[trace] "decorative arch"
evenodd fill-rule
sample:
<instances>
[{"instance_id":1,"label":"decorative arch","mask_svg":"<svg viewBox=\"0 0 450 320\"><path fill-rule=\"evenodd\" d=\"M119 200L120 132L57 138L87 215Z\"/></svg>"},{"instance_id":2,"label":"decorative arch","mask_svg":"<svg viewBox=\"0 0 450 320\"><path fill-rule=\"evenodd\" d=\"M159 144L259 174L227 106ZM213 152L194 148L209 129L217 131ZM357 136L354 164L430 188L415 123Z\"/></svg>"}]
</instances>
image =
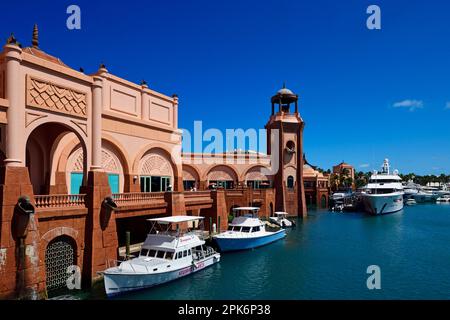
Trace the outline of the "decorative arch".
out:
<instances>
[{"instance_id":1,"label":"decorative arch","mask_svg":"<svg viewBox=\"0 0 450 320\"><path fill-rule=\"evenodd\" d=\"M69 227L57 227L48 231L43 235L41 237L41 241L43 241L43 243L44 247L55 238L62 235L65 235L74 239L77 243L77 247L78 247L79 233L76 229Z\"/></svg>"},{"instance_id":2,"label":"decorative arch","mask_svg":"<svg viewBox=\"0 0 450 320\"><path fill-rule=\"evenodd\" d=\"M180 176L181 166L181 156L179 162L175 159L178 159L172 155L177 150L170 150L166 145L159 143L151 143L140 150L137 154L134 160L132 168L134 174L138 174L139 176L143 157L144 157L150 153L157 153L161 155L166 158L169 162L173 173L173 176L176 177ZM178 164L180 167L179 169Z\"/></svg>"},{"instance_id":3,"label":"decorative arch","mask_svg":"<svg viewBox=\"0 0 450 320\"><path fill-rule=\"evenodd\" d=\"M41 236L40 247L42 252L41 256L45 256L45 251L49 243L53 240L61 236L66 236L72 239L76 247L76 256L78 260L81 256L81 248L82 248L81 244L83 240L81 237L82 235L76 229L69 227L56 227L51 229Z\"/></svg>"},{"instance_id":4,"label":"decorative arch","mask_svg":"<svg viewBox=\"0 0 450 320\"><path fill-rule=\"evenodd\" d=\"M200 175L199 171L193 166L184 164L182 165L183 175L183 180L194 180L197 182L201 181L200 180Z\"/></svg>"},{"instance_id":5,"label":"decorative arch","mask_svg":"<svg viewBox=\"0 0 450 320\"><path fill-rule=\"evenodd\" d=\"M207 181L214 180L226 180L235 181L237 182L239 176L235 169L230 166L224 165L215 165L207 171L206 177Z\"/></svg>"},{"instance_id":6,"label":"decorative arch","mask_svg":"<svg viewBox=\"0 0 450 320\"><path fill-rule=\"evenodd\" d=\"M109 145L111 149L112 149L119 159L123 168L124 173L126 174L130 174L130 169L131 167L130 160L129 156L127 152L120 142L112 136L108 134L103 133L102 136L102 146L105 142L105 144Z\"/></svg>"},{"instance_id":7,"label":"decorative arch","mask_svg":"<svg viewBox=\"0 0 450 320\"><path fill-rule=\"evenodd\" d=\"M172 166L170 162L170 159L166 157L164 153L162 153L155 149L156 150L150 151L143 156L140 162L139 167L139 175L158 176L167 176L174 177Z\"/></svg>"},{"instance_id":8,"label":"decorative arch","mask_svg":"<svg viewBox=\"0 0 450 320\"><path fill-rule=\"evenodd\" d=\"M290 176L292 176L294 179L294 186L297 180L297 169L295 166L291 165L284 167L284 174L283 181L287 182L287 178Z\"/></svg>"},{"instance_id":9,"label":"decorative arch","mask_svg":"<svg viewBox=\"0 0 450 320\"><path fill-rule=\"evenodd\" d=\"M112 144L105 140L102 140L102 167L106 173L114 175L118 175L119 192L122 192L124 188L124 174L125 172L123 163L120 159L124 157L117 153L117 149ZM70 190L71 176L72 173L78 173L84 171L84 165L83 161L84 157L84 153L82 149L78 144L73 149L69 156L67 158L66 167L62 170L66 172L66 178L67 190Z\"/></svg>"},{"instance_id":10,"label":"decorative arch","mask_svg":"<svg viewBox=\"0 0 450 320\"><path fill-rule=\"evenodd\" d=\"M67 131L73 132L86 148L87 149L89 145L87 137L87 131L82 129L86 124L77 123L65 117L57 116L57 118L52 118L44 117L32 122L26 127L25 132L25 140L28 140L33 131L39 127L46 124L50 124L61 125L67 128Z\"/></svg>"},{"instance_id":11,"label":"decorative arch","mask_svg":"<svg viewBox=\"0 0 450 320\"><path fill-rule=\"evenodd\" d=\"M79 145L87 155L88 146L86 137L83 131L69 120L51 121L39 119L29 125L25 131L26 142L24 152L25 163L29 171L34 193L37 194L45 194L50 193L52 183L50 182L54 181L54 173L56 165L54 158L61 142L64 141L64 137L71 135L73 139L77 141ZM82 162L87 163L87 158L84 158ZM86 177L86 172L83 172L84 180Z\"/></svg>"},{"instance_id":12,"label":"decorative arch","mask_svg":"<svg viewBox=\"0 0 450 320\"><path fill-rule=\"evenodd\" d=\"M240 180L243 181L252 180L256 180L267 181L271 180L267 175L263 174L264 170L271 170L267 167L262 165L255 165L246 169L241 176Z\"/></svg>"}]
</instances>

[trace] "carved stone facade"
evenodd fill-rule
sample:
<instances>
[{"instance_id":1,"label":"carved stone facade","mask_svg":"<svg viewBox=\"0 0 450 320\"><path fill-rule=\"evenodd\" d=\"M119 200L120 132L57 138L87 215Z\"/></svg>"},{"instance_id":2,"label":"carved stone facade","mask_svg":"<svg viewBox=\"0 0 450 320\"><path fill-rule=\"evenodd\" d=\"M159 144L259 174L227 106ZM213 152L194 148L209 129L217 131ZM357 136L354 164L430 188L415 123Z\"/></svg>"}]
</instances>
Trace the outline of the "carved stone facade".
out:
<instances>
[{"instance_id":1,"label":"carved stone facade","mask_svg":"<svg viewBox=\"0 0 450 320\"><path fill-rule=\"evenodd\" d=\"M54 84L48 81L35 78L27 75L26 101L28 106L45 109L56 112L63 113L85 118L87 117L87 107L86 94L60 85Z\"/></svg>"},{"instance_id":2,"label":"carved stone facade","mask_svg":"<svg viewBox=\"0 0 450 320\"><path fill-rule=\"evenodd\" d=\"M237 181L238 178L236 174L231 168L232 167L224 166L217 166L212 169L207 176L209 181Z\"/></svg>"},{"instance_id":3,"label":"carved stone facade","mask_svg":"<svg viewBox=\"0 0 450 320\"><path fill-rule=\"evenodd\" d=\"M141 161L140 170L140 175L159 176L168 176L173 177L173 172L171 164L167 158L160 154L156 153L150 152L143 157Z\"/></svg>"}]
</instances>

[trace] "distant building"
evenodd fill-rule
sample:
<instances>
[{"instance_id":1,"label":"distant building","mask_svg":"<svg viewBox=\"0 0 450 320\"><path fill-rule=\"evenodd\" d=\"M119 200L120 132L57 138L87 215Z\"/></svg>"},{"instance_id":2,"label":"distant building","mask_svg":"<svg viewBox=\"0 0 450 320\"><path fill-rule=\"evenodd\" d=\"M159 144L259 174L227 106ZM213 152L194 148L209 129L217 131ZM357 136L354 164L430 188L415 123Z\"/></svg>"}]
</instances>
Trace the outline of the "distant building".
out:
<instances>
[{"instance_id":1,"label":"distant building","mask_svg":"<svg viewBox=\"0 0 450 320\"><path fill-rule=\"evenodd\" d=\"M347 176L352 178L353 181L355 177L355 170L353 166L344 162L341 162L340 164L333 166L333 173L338 174L343 174L346 172L347 172Z\"/></svg>"},{"instance_id":2,"label":"distant building","mask_svg":"<svg viewBox=\"0 0 450 320\"><path fill-rule=\"evenodd\" d=\"M330 176L319 171L305 161L303 169L303 176L305 192L305 198L307 206L313 205L319 208L327 208L328 206L329 192L330 182L329 180Z\"/></svg>"},{"instance_id":3,"label":"distant building","mask_svg":"<svg viewBox=\"0 0 450 320\"><path fill-rule=\"evenodd\" d=\"M347 177L352 179L351 189L355 189L355 170L353 166L343 161L337 165L333 166L333 168L332 173L340 176L341 175L347 176Z\"/></svg>"}]
</instances>

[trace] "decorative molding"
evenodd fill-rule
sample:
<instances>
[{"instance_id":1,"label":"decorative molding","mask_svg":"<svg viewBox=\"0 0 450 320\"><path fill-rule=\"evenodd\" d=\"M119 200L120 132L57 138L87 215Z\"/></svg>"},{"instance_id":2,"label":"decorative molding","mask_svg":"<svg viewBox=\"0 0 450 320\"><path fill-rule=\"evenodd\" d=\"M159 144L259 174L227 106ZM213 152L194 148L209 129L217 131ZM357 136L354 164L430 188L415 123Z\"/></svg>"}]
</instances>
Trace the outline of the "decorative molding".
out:
<instances>
[{"instance_id":1,"label":"decorative molding","mask_svg":"<svg viewBox=\"0 0 450 320\"><path fill-rule=\"evenodd\" d=\"M25 115L25 127L27 127L32 123L35 121L45 117L47 117L47 115L38 113L35 113L27 111Z\"/></svg>"},{"instance_id":2,"label":"decorative molding","mask_svg":"<svg viewBox=\"0 0 450 320\"><path fill-rule=\"evenodd\" d=\"M170 162L166 158L159 154L153 153L149 153L141 159L141 163L139 173L141 175L164 176L173 176L172 168Z\"/></svg>"},{"instance_id":3,"label":"decorative molding","mask_svg":"<svg viewBox=\"0 0 450 320\"><path fill-rule=\"evenodd\" d=\"M105 171L112 173L120 173L120 167L118 161L115 156L114 156L109 152L104 149L102 149L102 166Z\"/></svg>"},{"instance_id":4,"label":"decorative molding","mask_svg":"<svg viewBox=\"0 0 450 320\"><path fill-rule=\"evenodd\" d=\"M87 94L73 89L61 86L60 85L43 80L27 75L26 101L28 106L34 107L71 115L79 117L87 118Z\"/></svg>"},{"instance_id":5,"label":"decorative molding","mask_svg":"<svg viewBox=\"0 0 450 320\"><path fill-rule=\"evenodd\" d=\"M73 154L73 159L74 159L69 170L69 172L83 172L84 164L84 154L82 149L80 146L80 148L76 150Z\"/></svg>"},{"instance_id":6,"label":"decorative molding","mask_svg":"<svg viewBox=\"0 0 450 320\"><path fill-rule=\"evenodd\" d=\"M215 181L219 180L224 181L236 181L237 179L236 175L233 170L229 167L225 166L217 166L219 167L214 167L208 174L207 176L208 180L212 180Z\"/></svg>"},{"instance_id":7,"label":"decorative molding","mask_svg":"<svg viewBox=\"0 0 450 320\"><path fill-rule=\"evenodd\" d=\"M73 120L70 121L75 124L77 127L81 129L86 136L87 136L87 123L75 121Z\"/></svg>"},{"instance_id":8,"label":"decorative molding","mask_svg":"<svg viewBox=\"0 0 450 320\"><path fill-rule=\"evenodd\" d=\"M254 180L267 181L269 180L267 176L262 173L261 168L262 167L257 167L249 170L246 175L245 180Z\"/></svg>"},{"instance_id":9,"label":"decorative molding","mask_svg":"<svg viewBox=\"0 0 450 320\"><path fill-rule=\"evenodd\" d=\"M120 162L115 154L106 149L102 148L102 167L106 172L111 173L120 174L122 171ZM83 172L84 164L83 166L84 160L84 154L82 148L80 147L72 153L72 157L69 157L73 160L69 162L68 167L68 172Z\"/></svg>"},{"instance_id":10,"label":"decorative molding","mask_svg":"<svg viewBox=\"0 0 450 320\"><path fill-rule=\"evenodd\" d=\"M199 179L199 178L193 169L189 167L183 166L182 170L183 180L193 180L198 181Z\"/></svg>"}]
</instances>

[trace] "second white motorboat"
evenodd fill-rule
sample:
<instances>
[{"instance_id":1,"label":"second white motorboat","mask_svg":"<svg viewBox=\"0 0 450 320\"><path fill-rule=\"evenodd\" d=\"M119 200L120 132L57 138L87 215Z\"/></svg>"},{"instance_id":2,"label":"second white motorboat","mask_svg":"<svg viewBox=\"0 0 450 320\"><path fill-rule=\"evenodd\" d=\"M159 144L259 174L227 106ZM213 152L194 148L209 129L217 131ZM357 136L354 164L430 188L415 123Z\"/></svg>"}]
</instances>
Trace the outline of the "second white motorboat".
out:
<instances>
[{"instance_id":1,"label":"second white motorboat","mask_svg":"<svg viewBox=\"0 0 450 320\"><path fill-rule=\"evenodd\" d=\"M251 249L265 245L281 239L286 236L286 231L282 228L272 231L266 230L266 221L263 221L258 218L259 207L239 207L233 209L234 217L233 221L228 225L228 230L213 236L213 238L217 244L221 252Z\"/></svg>"},{"instance_id":2,"label":"second white motorboat","mask_svg":"<svg viewBox=\"0 0 450 320\"><path fill-rule=\"evenodd\" d=\"M274 212L275 216L269 218L270 221L275 224L283 228L292 227L295 225L294 222L288 219L287 220L288 213L286 212L282 212L276 211L278 212Z\"/></svg>"}]
</instances>

